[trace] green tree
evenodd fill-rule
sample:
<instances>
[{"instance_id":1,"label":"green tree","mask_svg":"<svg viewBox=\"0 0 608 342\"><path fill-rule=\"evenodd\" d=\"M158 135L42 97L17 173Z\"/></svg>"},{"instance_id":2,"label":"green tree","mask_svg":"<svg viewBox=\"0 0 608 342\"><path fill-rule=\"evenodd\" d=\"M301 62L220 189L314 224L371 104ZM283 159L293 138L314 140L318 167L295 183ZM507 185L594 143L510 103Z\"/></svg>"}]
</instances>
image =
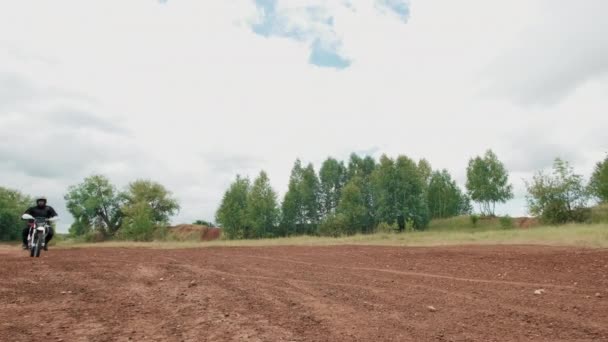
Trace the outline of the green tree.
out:
<instances>
[{"instance_id":1,"label":"green tree","mask_svg":"<svg viewBox=\"0 0 608 342\"><path fill-rule=\"evenodd\" d=\"M372 180L372 176L376 168L376 162L373 157L368 156L362 158L353 153L350 157L347 169L347 182L358 176L360 179L359 187L365 200L366 213L363 225L365 227L364 232L369 232L373 231L376 222L376 218Z\"/></svg>"},{"instance_id":2,"label":"green tree","mask_svg":"<svg viewBox=\"0 0 608 342\"><path fill-rule=\"evenodd\" d=\"M602 161L597 163L595 167L594 171L591 177L589 185L589 189L590 193L600 201L604 203L608 202L608 156Z\"/></svg>"},{"instance_id":3,"label":"green tree","mask_svg":"<svg viewBox=\"0 0 608 342\"><path fill-rule=\"evenodd\" d=\"M429 218L426 196L426 187L423 176L415 162L411 159L405 156L399 156L395 161L383 154L373 176L373 188L375 209L377 221L386 223L390 225L394 223L399 215L403 215L404 218L413 222L414 226L418 229L423 229L428 224Z\"/></svg>"},{"instance_id":4,"label":"green tree","mask_svg":"<svg viewBox=\"0 0 608 342\"><path fill-rule=\"evenodd\" d=\"M124 222L122 227L119 232L120 237L128 240L145 241L152 240L155 234L159 231L165 229L171 217L179 211L180 207L177 200L173 197L172 193L159 183L148 180L137 180L129 184L127 191L123 196L125 203L122 208L124 215Z\"/></svg>"},{"instance_id":5,"label":"green tree","mask_svg":"<svg viewBox=\"0 0 608 342\"><path fill-rule=\"evenodd\" d=\"M415 162L411 159L405 156L398 156L395 162L395 183L397 194L396 200L397 212L413 222L414 229L423 229L428 225L429 219L429 215L425 189L426 188L425 181L420 172Z\"/></svg>"},{"instance_id":6,"label":"green tree","mask_svg":"<svg viewBox=\"0 0 608 342\"><path fill-rule=\"evenodd\" d=\"M151 220L157 225L163 225L168 223L171 216L175 215L180 209L178 201L173 197L172 193L165 188L162 184L148 180L136 180L128 185L127 192L123 194L125 201L124 209L129 209L129 207L139 205L143 203L149 207L151 214Z\"/></svg>"},{"instance_id":7,"label":"green tree","mask_svg":"<svg viewBox=\"0 0 608 342\"><path fill-rule=\"evenodd\" d=\"M589 198L587 190L583 184L583 179L581 175L575 174L573 169L567 162L557 158L554 163L552 175L548 175L540 171L534 176L531 182L526 182L526 186L528 191L527 199L529 212L533 215L538 216L546 223L557 224L573 221L583 221L585 218L583 213Z\"/></svg>"},{"instance_id":8,"label":"green tree","mask_svg":"<svg viewBox=\"0 0 608 342\"><path fill-rule=\"evenodd\" d=\"M347 169L347 181L351 179L356 176L358 176L364 181L371 176L376 167L376 162L372 157L368 156L362 158L353 152L350 157Z\"/></svg>"},{"instance_id":9,"label":"green tree","mask_svg":"<svg viewBox=\"0 0 608 342\"><path fill-rule=\"evenodd\" d=\"M212 222L205 220L203 220L199 219L192 223L195 225L200 225L208 227L214 227L214 224Z\"/></svg>"},{"instance_id":10,"label":"green tree","mask_svg":"<svg viewBox=\"0 0 608 342\"><path fill-rule=\"evenodd\" d=\"M247 198L247 219L252 229L248 238L260 238L276 236L276 229L279 219L279 211L277 203L277 196L270 184L267 174L262 170L256 179L255 179Z\"/></svg>"},{"instance_id":11,"label":"green tree","mask_svg":"<svg viewBox=\"0 0 608 342\"><path fill-rule=\"evenodd\" d=\"M332 213L327 216L321 223L319 229L319 234L323 236L328 236L337 237L343 235L349 229L349 225L346 218L343 214L339 213Z\"/></svg>"},{"instance_id":12,"label":"green tree","mask_svg":"<svg viewBox=\"0 0 608 342\"><path fill-rule=\"evenodd\" d=\"M323 163L319 172L320 188L320 198L322 210L322 216L325 217L335 212L338 206L341 195L342 188L343 188L346 181L347 173L346 168L342 162L338 162L335 158L328 158Z\"/></svg>"},{"instance_id":13,"label":"green tree","mask_svg":"<svg viewBox=\"0 0 608 342\"><path fill-rule=\"evenodd\" d=\"M483 215L494 216L496 203L503 203L513 198L512 186L508 182L508 173L505 167L491 150L487 150L483 158L478 156L470 160L467 169L467 178L466 187L470 197L474 201L480 203L480 210Z\"/></svg>"},{"instance_id":14,"label":"green tree","mask_svg":"<svg viewBox=\"0 0 608 342\"><path fill-rule=\"evenodd\" d=\"M122 227L117 234L121 239L136 241L150 241L153 239L155 231L162 228L155 220L155 216L152 207L142 200L138 202L135 202L128 205L124 208L124 222Z\"/></svg>"},{"instance_id":15,"label":"green tree","mask_svg":"<svg viewBox=\"0 0 608 342\"><path fill-rule=\"evenodd\" d=\"M92 224L89 222L87 217L82 216L78 218L74 218L74 220L68 231L70 235L74 237L81 236L85 235L89 233L94 229ZM101 237L108 236L108 232L104 233L101 231L102 234Z\"/></svg>"},{"instance_id":16,"label":"green tree","mask_svg":"<svg viewBox=\"0 0 608 342\"><path fill-rule=\"evenodd\" d=\"M470 211L470 203L467 196L460 189L447 170L444 169L440 171L434 171L431 175L427 194L429 210L431 218L446 218L469 213Z\"/></svg>"},{"instance_id":17,"label":"green tree","mask_svg":"<svg viewBox=\"0 0 608 342\"><path fill-rule=\"evenodd\" d=\"M430 163L425 159L420 159L418 163L418 170L421 177L424 183L424 184L428 185L430 181L432 172L433 171Z\"/></svg>"},{"instance_id":18,"label":"green tree","mask_svg":"<svg viewBox=\"0 0 608 342\"><path fill-rule=\"evenodd\" d=\"M306 224L303 233L306 234L316 234L321 217L320 210L321 212L320 191L320 183L314 168L312 164L308 164L306 168L303 169L302 176L302 181L299 187L299 191L301 198L303 220Z\"/></svg>"},{"instance_id":19,"label":"green tree","mask_svg":"<svg viewBox=\"0 0 608 342\"><path fill-rule=\"evenodd\" d=\"M124 203L124 197L106 177L101 175L94 175L85 178L83 182L77 185L69 187L68 192L64 197L66 201L66 206L68 210L74 218L74 222L70 229L71 235L81 235L86 233L91 229L97 230L105 236L112 236L121 228L123 216L122 207Z\"/></svg>"},{"instance_id":20,"label":"green tree","mask_svg":"<svg viewBox=\"0 0 608 342\"><path fill-rule=\"evenodd\" d=\"M301 231L304 224L304 218L302 202L302 196L300 192L300 184L302 183L303 171L300 160L297 159L292 169L288 186L288 190L285 195L282 203L281 214L282 212L281 223L281 229L280 231L281 235L286 236L296 235Z\"/></svg>"},{"instance_id":21,"label":"green tree","mask_svg":"<svg viewBox=\"0 0 608 342\"><path fill-rule=\"evenodd\" d=\"M372 176L372 185L376 217L379 222L390 224L394 223L398 215L397 202L397 191L396 182L397 180L394 160L385 155L381 155L378 165Z\"/></svg>"},{"instance_id":22,"label":"green tree","mask_svg":"<svg viewBox=\"0 0 608 342\"><path fill-rule=\"evenodd\" d=\"M320 188L320 183L312 164L302 167L299 158L294 164L291 174L287 192L282 203L282 210L281 231L283 235L292 235L315 234L321 217Z\"/></svg>"},{"instance_id":23,"label":"green tree","mask_svg":"<svg viewBox=\"0 0 608 342\"><path fill-rule=\"evenodd\" d=\"M21 216L32 202L32 199L18 191L0 187L0 241L11 241L20 239L22 229L25 225L21 220Z\"/></svg>"},{"instance_id":24,"label":"green tree","mask_svg":"<svg viewBox=\"0 0 608 342\"><path fill-rule=\"evenodd\" d=\"M363 179L358 176L355 176L346 184L343 190L337 212L342 215L341 224L343 221L345 229L342 233L351 235L360 232L366 232L366 225L367 209L365 201L365 196L362 190Z\"/></svg>"},{"instance_id":25,"label":"green tree","mask_svg":"<svg viewBox=\"0 0 608 342\"><path fill-rule=\"evenodd\" d=\"M460 206L459 215L471 215L473 212L473 207L471 203L471 199L470 199L469 195L463 192L462 195Z\"/></svg>"},{"instance_id":26,"label":"green tree","mask_svg":"<svg viewBox=\"0 0 608 342\"><path fill-rule=\"evenodd\" d=\"M248 228L247 215L247 200L250 189L250 183L248 178L242 178L238 175L235 180L230 186L223 197L219 208L216 214L216 220L222 228L222 232L230 239L241 239L246 237Z\"/></svg>"}]
</instances>

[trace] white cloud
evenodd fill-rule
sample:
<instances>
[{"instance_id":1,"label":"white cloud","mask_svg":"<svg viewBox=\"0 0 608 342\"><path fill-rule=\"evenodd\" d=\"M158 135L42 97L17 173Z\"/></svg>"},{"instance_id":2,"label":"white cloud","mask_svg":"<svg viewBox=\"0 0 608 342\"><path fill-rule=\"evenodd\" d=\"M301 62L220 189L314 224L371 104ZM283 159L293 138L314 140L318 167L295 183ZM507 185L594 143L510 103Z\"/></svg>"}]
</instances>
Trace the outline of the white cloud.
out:
<instances>
[{"instance_id":1,"label":"white cloud","mask_svg":"<svg viewBox=\"0 0 608 342\"><path fill-rule=\"evenodd\" d=\"M608 2L601 0L592 0L572 2L544 0L535 2L533 20L527 21L524 29L516 37L516 41L502 49L503 51L487 72L495 77L491 81L491 89L499 93L504 93L519 103L527 105L540 104L556 104L583 84L608 73L608 44L605 38L608 28L608 22L603 18L608 9Z\"/></svg>"},{"instance_id":2,"label":"white cloud","mask_svg":"<svg viewBox=\"0 0 608 342\"><path fill-rule=\"evenodd\" d=\"M462 182L468 158L491 147L518 172L511 177L521 191L521 177L528 177L538 164L521 162L533 158L546 159L556 154L578 155L574 163L583 172L608 150L602 130L608 123L605 118L607 81L599 56L608 44L596 34L605 32L602 19L586 4L559 1L560 11L576 13L576 20L556 26L544 1L515 0L507 2L431 0L411 0L408 22L379 10L375 1L352 2L350 7L340 2L318 2L333 19L332 34L340 39L342 53L352 59L352 65L341 71L309 65L310 43L279 37L266 38L253 33L249 24L259 11L252 1L170 1L163 4L152 0L85 2L62 0L41 3L26 0L0 4L0 47L0 82L0 141L5 160L0 163L0 185L48 194L62 207L61 198L65 188L93 171L106 173L121 187L134 178L151 178L166 184L181 199L183 210L175 221L189 221L199 218L211 219L224 189L236 173L255 175L259 169L267 170L277 190L284 192L292 164L297 156L318 166L327 155L345 157L351 152L378 148L382 152L428 158L435 168L447 168ZM56 150L55 158L42 158L49 166L49 175L33 174L22 156L39 154L41 145ZM33 139L22 138L33 122L50 129ZM516 215L523 214L521 199L502 209ZM293 25L307 25L306 18L293 9ZM295 6L293 1L279 1L279 6ZM550 41L540 50L538 41Z\"/></svg>"}]
</instances>

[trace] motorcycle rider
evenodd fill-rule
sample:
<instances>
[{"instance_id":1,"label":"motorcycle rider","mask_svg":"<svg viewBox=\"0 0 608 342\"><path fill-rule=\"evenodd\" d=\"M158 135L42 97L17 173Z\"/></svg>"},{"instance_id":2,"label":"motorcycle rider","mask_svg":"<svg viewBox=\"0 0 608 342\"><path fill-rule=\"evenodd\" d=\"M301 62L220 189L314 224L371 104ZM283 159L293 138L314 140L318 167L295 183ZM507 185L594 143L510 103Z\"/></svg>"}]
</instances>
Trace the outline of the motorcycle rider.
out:
<instances>
[{"instance_id":1,"label":"motorcycle rider","mask_svg":"<svg viewBox=\"0 0 608 342\"><path fill-rule=\"evenodd\" d=\"M55 210L51 206L47 206L47 198L44 196L40 196L36 198L36 206L31 207L26 210L24 214L28 214L36 218L41 218L41 217L49 219L58 216ZM27 242L28 235L29 231L29 225L23 229L22 233L23 249L28 249ZM49 224L49 230L46 236L46 242L45 240L44 251L48 250L48 243L52 238L54 234L53 227Z\"/></svg>"}]
</instances>

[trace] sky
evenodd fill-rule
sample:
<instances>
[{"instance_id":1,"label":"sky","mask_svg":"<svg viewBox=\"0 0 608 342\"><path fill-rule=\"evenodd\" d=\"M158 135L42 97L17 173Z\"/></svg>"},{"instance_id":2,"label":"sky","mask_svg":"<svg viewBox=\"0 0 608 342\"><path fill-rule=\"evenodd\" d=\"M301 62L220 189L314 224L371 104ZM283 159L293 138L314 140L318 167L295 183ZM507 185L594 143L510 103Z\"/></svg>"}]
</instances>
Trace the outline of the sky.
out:
<instances>
[{"instance_id":1,"label":"sky","mask_svg":"<svg viewBox=\"0 0 608 342\"><path fill-rule=\"evenodd\" d=\"M344 160L353 152L378 158L383 154L429 160L434 169L447 169L463 187L468 160L491 148L508 167L516 198L498 208L498 214L526 215L524 179L530 179L536 171L550 168L556 156L569 161L578 173L588 177L596 163L608 153L608 38L608 1L522 0L498 1L474 0L239 0L212 1L188 0L109 0L90 2L76 0L32 1L0 0L0 186L17 189L32 195L45 194L63 218L60 230L66 231L71 221L63 200L66 189L92 174L104 174L120 188L137 179L150 179L164 184L179 199L182 209L172 222L191 222L197 219L213 220L224 191L237 174L253 177L265 169L280 197L286 191L290 170L297 157L318 167L328 155Z\"/></svg>"}]
</instances>

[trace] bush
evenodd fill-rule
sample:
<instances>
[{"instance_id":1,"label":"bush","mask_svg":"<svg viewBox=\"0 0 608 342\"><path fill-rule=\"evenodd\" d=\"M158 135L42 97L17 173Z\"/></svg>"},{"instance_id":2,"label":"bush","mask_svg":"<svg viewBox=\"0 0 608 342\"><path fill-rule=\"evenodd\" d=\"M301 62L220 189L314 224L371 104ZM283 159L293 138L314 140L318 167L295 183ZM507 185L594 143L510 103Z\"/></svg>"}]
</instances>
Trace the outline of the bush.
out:
<instances>
[{"instance_id":1,"label":"bush","mask_svg":"<svg viewBox=\"0 0 608 342\"><path fill-rule=\"evenodd\" d=\"M508 215L502 217L501 218L500 216L499 221L501 228L505 229L509 229L514 227L514 223L512 218Z\"/></svg>"},{"instance_id":2,"label":"bush","mask_svg":"<svg viewBox=\"0 0 608 342\"><path fill-rule=\"evenodd\" d=\"M91 242L95 243L98 242L102 242L106 240L106 236L102 233L98 231L90 231L82 235L82 239L86 242Z\"/></svg>"},{"instance_id":3,"label":"bush","mask_svg":"<svg viewBox=\"0 0 608 342\"><path fill-rule=\"evenodd\" d=\"M344 215L340 214L335 214L328 217L319 227L319 235L326 236L337 237L341 235L345 234L349 231L348 226L348 220Z\"/></svg>"},{"instance_id":4,"label":"bush","mask_svg":"<svg viewBox=\"0 0 608 342\"><path fill-rule=\"evenodd\" d=\"M141 202L135 204L128 208L128 210L125 216L126 221L118 232L117 237L121 239L139 241L150 241L154 238L154 234L158 227L155 223L152 213L152 209L145 202Z\"/></svg>"},{"instance_id":5,"label":"bush","mask_svg":"<svg viewBox=\"0 0 608 342\"><path fill-rule=\"evenodd\" d=\"M479 220L479 216L475 214L471 214L473 215L470 215L470 219L471 223L473 226L474 227L476 227L477 223Z\"/></svg>"},{"instance_id":6,"label":"bush","mask_svg":"<svg viewBox=\"0 0 608 342\"><path fill-rule=\"evenodd\" d=\"M380 222L376 227L376 232L383 233L393 233L398 231L398 227L397 224L393 223L394 224L389 224L385 222Z\"/></svg>"},{"instance_id":7,"label":"bush","mask_svg":"<svg viewBox=\"0 0 608 342\"><path fill-rule=\"evenodd\" d=\"M590 209L590 219L591 223L608 223L608 204L601 204Z\"/></svg>"},{"instance_id":8,"label":"bush","mask_svg":"<svg viewBox=\"0 0 608 342\"><path fill-rule=\"evenodd\" d=\"M21 234L21 230L25 227L25 223L20 218L25 209L31 204L31 199L28 197L17 191L0 187L0 241L20 240Z\"/></svg>"},{"instance_id":9,"label":"bush","mask_svg":"<svg viewBox=\"0 0 608 342\"><path fill-rule=\"evenodd\" d=\"M406 220L405 228L405 232L412 232L416 230L417 230L416 220L415 222L413 219L410 219ZM419 230L423 230L423 227L422 229Z\"/></svg>"},{"instance_id":10,"label":"bush","mask_svg":"<svg viewBox=\"0 0 608 342\"><path fill-rule=\"evenodd\" d=\"M570 222L588 222L590 219L590 212L586 208L589 197L588 189L583 184L583 176L574 173L574 169L567 162L563 161L558 158L554 161L553 173L549 175L540 172L535 175L531 182L526 182L528 193L527 197L528 207L531 214L539 217L544 223L553 224L562 224Z\"/></svg>"},{"instance_id":11,"label":"bush","mask_svg":"<svg viewBox=\"0 0 608 342\"><path fill-rule=\"evenodd\" d=\"M200 225L210 227L214 227L214 224L212 222L204 220L197 220L192 224L196 225Z\"/></svg>"},{"instance_id":12,"label":"bush","mask_svg":"<svg viewBox=\"0 0 608 342\"><path fill-rule=\"evenodd\" d=\"M69 230L69 235L72 237L76 237L83 236L91 232L92 230L91 225L87 222L82 222L85 220L76 219L70 227Z\"/></svg>"},{"instance_id":13,"label":"bush","mask_svg":"<svg viewBox=\"0 0 608 342\"><path fill-rule=\"evenodd\" d=\"M49 243L50 246L54 246L58 244L69 240L69 235L65 234L57 233L57 231L55 228L55 233L52 240Z\"/></svg>"},{"instance_id":14,"label":"bush","mask_svg":"<svg viewBox=\"0 0 608 342\"><path fill-rule=\"evenodd\" d=\"M540 218L543 223L552 224L562 224L570 222L575 223L590 223L592 220L592 210L588 208L581 207L570 210L567 210L563 202L555 201L547 205Z\"/></svg>"},{"instance_id":15,"label":"bush","mask_svg":"<svg viewBox=\"0 0 608 342\"><path fill-rule=\"evenodd\" d=\"M608 155L603 161L597 163L593 173L591 177L589 186L589 190L593 196L600 200L600 202L608 203Z\"/></svg>"},{"instance_id":16,"label":"bush","mask_svg":"<svg viewBox=\"0 0 608 342\"><path fill-rule=\"evenodd\" d=\"M571 215L571 219L573 222L580 223L590 223L593 221L591 220L592 214L592 209L590 208L577 208L572 211Z\"/></svg>"},{"instance_id":17,"label":"bush","mask_svg":"<svg viewBox=\"0 0 608 342\"><path fill-rule=\"evenodd\" d=\"M169 236L169 232L167 227L165 226L159 226L153 231L152 235L152 239L156 241L163 241L167 240Z\"/></svg>"}]
</instances>

